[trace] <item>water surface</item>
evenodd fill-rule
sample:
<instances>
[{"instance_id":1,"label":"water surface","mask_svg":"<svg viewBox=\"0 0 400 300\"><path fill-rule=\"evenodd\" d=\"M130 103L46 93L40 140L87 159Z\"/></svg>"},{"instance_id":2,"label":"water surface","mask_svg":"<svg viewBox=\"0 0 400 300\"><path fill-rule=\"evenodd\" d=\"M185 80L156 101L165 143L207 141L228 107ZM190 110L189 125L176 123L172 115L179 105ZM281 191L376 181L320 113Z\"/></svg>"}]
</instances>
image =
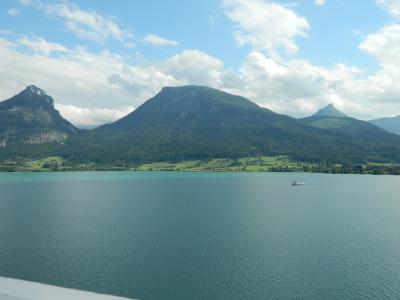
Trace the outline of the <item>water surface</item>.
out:
<instances>
[{"instance_id":1,"label":"water surface","mask_svg":"<svg viewBox=\"0 0 400 300\"><path fill-rule=\"evenodd\" d=\"M231 299L400 299L400 177L347 175L236 173L88 172L78 173L22 173L0 174L0 276L10 277L146 300ZM290 187L292 180L305 181L310 185L299 187Z\"/></svg>"}]
</instances>

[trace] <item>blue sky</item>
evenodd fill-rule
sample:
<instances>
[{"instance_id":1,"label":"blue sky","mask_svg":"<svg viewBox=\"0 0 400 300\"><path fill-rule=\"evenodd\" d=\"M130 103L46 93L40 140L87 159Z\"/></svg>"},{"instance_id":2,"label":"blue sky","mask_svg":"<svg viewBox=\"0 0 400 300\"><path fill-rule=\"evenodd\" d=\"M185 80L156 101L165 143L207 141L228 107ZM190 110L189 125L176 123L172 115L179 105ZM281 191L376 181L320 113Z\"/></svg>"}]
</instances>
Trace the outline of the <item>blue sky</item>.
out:
<instances>
[{"instance_id":1,"label":"blue sky","mask_svg":"<svg viewBox=\"0 0 400 300\"><path fill-rule=\"evenodd\" d=\"M163 59L183 49L199 49L222 59L227 66L234 68L239 66L250 49L245 47L237 47L232 37L233 23L221 13L221 2L217 0L189 1L182 0L168 1L153 0L141 1L108 1L79 0L72 2L84 10L91 10L106 16L115 16L117 24L134 34L135 50L142 52L148 59ZM321 7L314 5L312 0L296 1L297 5L293 6L293 10L306 17L311 25L307 38L297 38L300 49L297 56L325 66L329 66L338 62L344 62L362 66L375 68L375 60L358 49L361 35L376 31L384 24L392 22L390 16L380 9L374 1L366 0L338 1L332 0ZM7 16L0 19L0 25L2 29L11 30L23 34L37 35L49 40L69 46L83 45L94 51L98 51L105 47L122 54L133 56L132 50L112 41L101 44L78 38L63 29L63 23L53 17L44 17L42 11L26 8L14 0L1 0L0 9L4 12L13 7L21 10L19 18ZM150 32L179 42L179 47L153 47L139 41ZM283 4L292 3L287 1L277 1Z\"/></svg>"},{"instance_id":2,"label":"blue sky","mask_svg":"<svg viewBox=\"0 0 400 300\"><path fill-rule=\"evenodd\" d=\"M152 0L142 1L48 0L1 0L0 6L0 69L2 75L0 86L1 99L8 98L29 84L36 84L53 96L60 111L78 125L95 125L113 120L134 109L165 85L202 84L245 96L263 106L285 114L302 117L331 102L350 115L365 119L400 113L400 91L397 87L400 63L395 62L400 42L400 0L301 0L295 1L239 0L168 1Z\"/></svg>"}]
</instances>

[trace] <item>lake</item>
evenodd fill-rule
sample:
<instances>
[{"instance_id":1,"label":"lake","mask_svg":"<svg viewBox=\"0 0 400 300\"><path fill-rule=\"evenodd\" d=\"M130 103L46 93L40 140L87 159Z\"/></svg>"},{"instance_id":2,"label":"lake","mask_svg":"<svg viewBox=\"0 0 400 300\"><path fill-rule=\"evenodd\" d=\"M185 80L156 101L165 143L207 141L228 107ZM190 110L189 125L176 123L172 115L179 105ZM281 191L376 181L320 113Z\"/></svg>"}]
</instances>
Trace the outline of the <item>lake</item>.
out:
<instances>
[{"instance_id":1,"label":"lake","mask_svg":"<svg viewBox=\"0 0 400 300\"><path fill-rule=\"evenodd\" d=\"M237 299L400 299L400 177L279 173L216 173L120 172L66 173L0 173L0 276L9 277L145 300ZM308 182L306 186L293 187L289 184L295 180Z\"/></svg>"}]
</instances>

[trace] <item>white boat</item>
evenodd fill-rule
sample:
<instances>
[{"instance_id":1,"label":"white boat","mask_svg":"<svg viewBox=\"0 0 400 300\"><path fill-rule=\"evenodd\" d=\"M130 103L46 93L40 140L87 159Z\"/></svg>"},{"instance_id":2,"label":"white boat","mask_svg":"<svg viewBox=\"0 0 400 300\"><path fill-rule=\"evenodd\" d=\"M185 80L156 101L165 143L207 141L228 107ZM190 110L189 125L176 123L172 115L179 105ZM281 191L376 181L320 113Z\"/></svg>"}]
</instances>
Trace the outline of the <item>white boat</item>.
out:
<instances>
[{"instance_id":1,"label":"white boat","mask_svg":"<svg viewBox=\"0 0 400 300\"><path fill-rule=\"evenodd\" d=\"M307 184L308 183L302 182L293 181L291 185L294 186L302 186Z\"/></svg>"}]
</instances>

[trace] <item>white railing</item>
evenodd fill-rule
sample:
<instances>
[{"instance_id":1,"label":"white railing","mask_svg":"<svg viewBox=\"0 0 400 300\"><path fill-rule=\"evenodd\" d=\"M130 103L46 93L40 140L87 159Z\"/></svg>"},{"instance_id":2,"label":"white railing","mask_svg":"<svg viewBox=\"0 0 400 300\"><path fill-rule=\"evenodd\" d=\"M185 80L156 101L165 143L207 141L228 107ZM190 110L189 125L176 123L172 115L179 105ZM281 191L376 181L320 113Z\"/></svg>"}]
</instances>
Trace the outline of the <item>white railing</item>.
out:
<instances>
[{"instance_id":1,"label":"white railing","mask_svg":"<svg viewBox=\"0 0 400 300\"><path fill-rule=\"evenodd\" d=\"M0 277L0 300L73 300L118 300L128 300L130 299L114 296L70 289L59 287L38 283L8 278Z\"/></svg>"}]
</instances>

